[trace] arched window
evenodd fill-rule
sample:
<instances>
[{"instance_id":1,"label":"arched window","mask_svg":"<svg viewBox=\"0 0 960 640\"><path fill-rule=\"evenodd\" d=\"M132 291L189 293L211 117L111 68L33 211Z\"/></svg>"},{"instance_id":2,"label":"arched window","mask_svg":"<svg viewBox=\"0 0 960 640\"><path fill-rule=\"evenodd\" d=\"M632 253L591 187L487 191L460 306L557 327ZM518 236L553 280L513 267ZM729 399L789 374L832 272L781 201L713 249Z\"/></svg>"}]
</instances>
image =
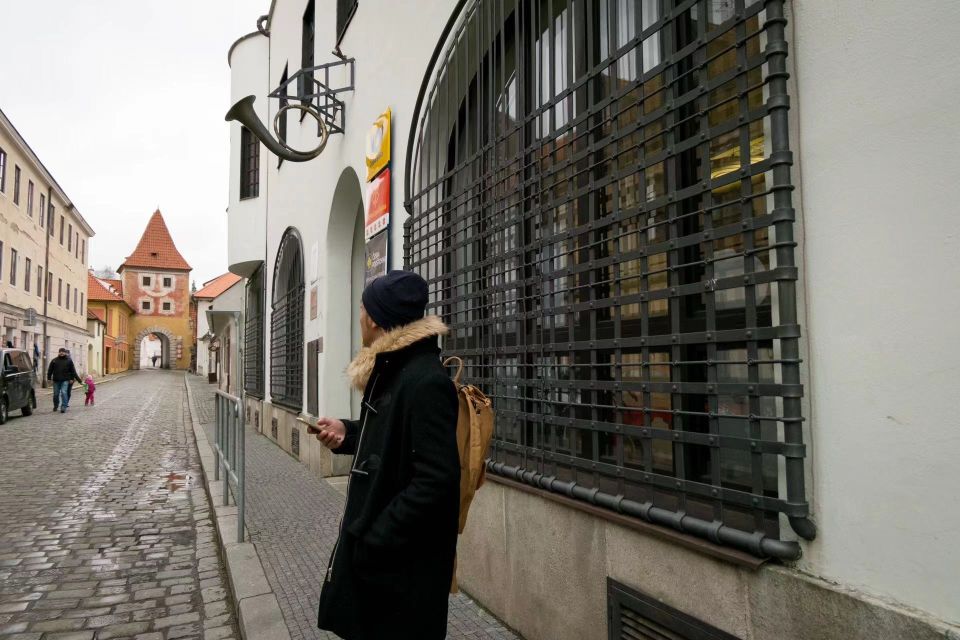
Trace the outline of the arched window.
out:
<instances>
[{"instance_id":1,"label":"arched window","mask_svg":"<svg viewBox=\"0 0 960 640\"><path fill-rule=\"evenodd\" d=\"M408 155L406 265L429 280L432 310L443 315L453 330L444 350L465 357L469 378L495 398L497 424L489 470L564 493L579 485L582 499L762 555L798 557L797 543L780 540L780 513L803 538L813 536L805 499L792 210L783 1L574 0L468 0L431 73Z\"/></svg>"},{"instance_id":2,"label":"arched window","mask_svg":"<svg viewBox=\"0 0 960 640\"><path fill-rule=\"evenodd\" d=\"M270 352L271 358L271 377L270 386L272 402L298 411L302 410L303 384L304 300L303 252L299 234L292 228L286 231L281 241L274 270Z\"/></svg>"}]
</instances>

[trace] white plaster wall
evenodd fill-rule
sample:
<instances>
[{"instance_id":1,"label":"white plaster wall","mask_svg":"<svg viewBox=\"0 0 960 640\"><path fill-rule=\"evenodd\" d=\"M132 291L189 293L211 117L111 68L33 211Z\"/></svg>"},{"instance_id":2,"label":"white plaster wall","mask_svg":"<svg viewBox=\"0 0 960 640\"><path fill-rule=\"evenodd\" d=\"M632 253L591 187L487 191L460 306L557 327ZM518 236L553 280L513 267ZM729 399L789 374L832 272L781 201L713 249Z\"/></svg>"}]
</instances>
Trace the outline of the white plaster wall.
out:
<instances>
[{"instance_id":1,"label":"white plaster wall","mask_svg":"<svg viewBox=\"0 0 960 640\"><path fill-rule=\"evenodd\" d=\"M241 126L236 120L229 123L230 139L230 166L228 222L228 263L237 275L251 275L244 270L243 265L252 261L263 260L267 193L266 175L270 154L261 144L259 197L240 200ZM266 117L269 88L268 79L268 64L269 42L265 36L257 34L244 38L234 46L229 59L231 70L231 89L229 105L249 95L257 96L254 106L262 121L272 130L272 122L267 122Z\"/></svg>"},{"instance_id":2,"label":"white plaster wall","mask_svg":"<svg viewBox=\"0 0 960 640\"><path fill-rule=\"evenodd\" d=\"M949 620L958 620L960 557L955 541L960 530L960 504L956 496L956 462L960 455L960 419L956 418L958 342L951 331L960 312L960 218L955 213L959 192L955 175L960 159L956 105L960 81L950 62L960 5L940 2L935 9L887 0L799 0L792 3L791 59L798 90L793 107L800 216L808 359L812 473L810 489L820 536L806 547L801 569L876 595L890 597ZM404 158L416 96L428 59L455 4L453 0L419 0L414 12L406 2L362 1L341 45L344 55L357 58L355 90L346 94L346 134L333 136L322 155L309 163L282 163L263 149L260 198L239 203L239 125L231 125L230 264L253 259L266 260L267 342L274 262L281 237L288 226L298 229L304 248L306 341L322 335L320 412L343 416L350 410L342 356L330 357L332 345L349 344L350 328L335 311L346 301L333 295L324 256L349 256L349 248L330 232L330 213L338 182L351 170L364 182L364 139L370 123L387 107L393 108L392 157L393 182L391 268L402 266ZM277 0L270 23L271 38L254 37L239 44L233 53L231 102L255 92L260 116L270 127L279 104L265 95L278 85L286 64L291 75L300 67L301 18L307 0ZM316 63L333 60L335 2L317 0ZM290 112L288 141L305 150L315 144L315 127ZM319 318L310 320L310 288L319 291Z\"/></svg>"},{"instance_id":3,"label":"white plaster wall","mask_svg":"<svg viewBox=\"0 0 960 640\"><path fill-rule=\"evenodd\" d=\"M455 5L454 0L425 0L418 2L416 13L407 4L380 1L361 2L340 46L346 56L355 58L355 90L341 95L346 103L346 134L332 136L322 155L307 163L284 162L279 168L277 157L265 152L261 160L268 170L267 225L267 325L268 329L274 264L280 240L288 227L297 228L303 243L306 290L305 301L305 340L324 337L324 351L319 360L320 413L346 416L351 412L349 390L344 370L349 358L347 352L336 347L350 344L350 316L342 308L352 304L329 285L326 264L331 253L344 258L328 261L337 264L349 261L350 249L341 233L330 234L330 213L338 183L346 170L353 170L363 186L366 174L364 151L366 133L377 117L389 107L393 110L392 151L392 187L391 268L400 268L402 264L404 158L411 117L422 77L443 27ZM270 90L278 86L286 64L290 75L300 68L302 16L307 0L277 0L270 23ZM315 64L335 60L331 53L336 39L334 20L324 18L336 15L334 0L318 0ZM301 124L297 112L289 112L288 140L293 147L306 150L316 145L316 127L309 117ZM310 320L310 288L318 288L319 312L317 319ZM264 119L271 128L278 101L264 99L269 111ZM331 275L335 286L344 275L339 272ZM319 259L314 263L310 256L316 244ZM269 366L266 387L269 398ZM328 313L333 308L341 313Z\"/></svg>"},{"instance_id":4,"label":"white plaster wall","mask_svg":"<svg viewBox=\"0 0 960 640\"><path fill-rule=\"evenodd\" d=\"M240 382L240 359L243 336L242 332L243 316L241 315L239 324L236 320L231 320L220 327L217 333L222 348L226 347L225 339L229 326L230 344L230 388L226 388L226 381L221 375L218 381L219 387L233 394L237 394ZM244 299L244 286L242 280L213 300L212 306L214 311L239 311L242 315ZM226 360L222 354L221 359L221 366L225 366Z\"/></svg>"},{"instance_id":5,"label":"white plaster wall","mask_svg":"<svg viewBox=\"0 0 960 640\"><path fill-rule=\"evenodd\" d=\"M96 377L103 375L103 345L104 325L95 320L87 320L88 337L87 360L87 372Z\"/></svg>"},{"instance_id":6,"label":"white plaster wall","mask_svg":"<svg viewBox=\"0 0 960 640\"><path fill-rule=\"evenodd\" d=\"M960 621L960 502L957 470L960 457L960 368L960 345L956 330L960 313L960 181L956 180L960 162L960 77L955 66L960 3L905 3L892 0L794 1L792 54L799 94L792 113L798 124L799 179L805 247L807 315L804 330L809 339L813 485L819 540L806 546L802 567L826 578L882 596L891 597L951 621Z\"/></svg>"},{"instance_id":7,"label":"white plaster wall","mask_svg":"<svg viewBox=\"0 0 960 640\"><path fill-rule=\"evenodd\" d=\"M209 372L209 340L201 340L209 331L209 324L207 319L206 312L210 307L211 301L206 299L197 300L197 332L196 336L197 352L197 375L206 376Z\"/></svg>"}]
</instances>

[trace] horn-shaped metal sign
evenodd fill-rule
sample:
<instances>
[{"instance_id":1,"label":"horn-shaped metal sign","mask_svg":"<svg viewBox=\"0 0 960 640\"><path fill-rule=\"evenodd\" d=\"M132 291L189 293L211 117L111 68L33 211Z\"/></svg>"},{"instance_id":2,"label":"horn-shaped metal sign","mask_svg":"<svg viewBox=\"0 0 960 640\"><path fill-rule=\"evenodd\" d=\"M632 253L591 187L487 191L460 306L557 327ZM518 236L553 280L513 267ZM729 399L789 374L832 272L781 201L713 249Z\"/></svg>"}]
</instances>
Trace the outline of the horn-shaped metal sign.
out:
<instances>
[{"instance_id":1,"label":"horn-shaped metal sign","mask_svg":"<svg viewBox=\"0 0 960 640\"><path fill-rule=\"evenodd\" d=\"M290 104L283 107L278 111L274 119L274 131L278 137L274 138L255 112L253 105L256 98L253 94L240 100L232 106L225 116L226 121L236 120L246 127L255 136L272 152L279 157L294 162L305 162L317 157L324 149L329 138L329 129L321 116L315 109L303 104ZM283 139L279 131L280 117L289 109L296 109L312 116L317 120L320 131L320 142L313 150L306 152L299 151L289 146Z\"/></svg>"}]
</instances>

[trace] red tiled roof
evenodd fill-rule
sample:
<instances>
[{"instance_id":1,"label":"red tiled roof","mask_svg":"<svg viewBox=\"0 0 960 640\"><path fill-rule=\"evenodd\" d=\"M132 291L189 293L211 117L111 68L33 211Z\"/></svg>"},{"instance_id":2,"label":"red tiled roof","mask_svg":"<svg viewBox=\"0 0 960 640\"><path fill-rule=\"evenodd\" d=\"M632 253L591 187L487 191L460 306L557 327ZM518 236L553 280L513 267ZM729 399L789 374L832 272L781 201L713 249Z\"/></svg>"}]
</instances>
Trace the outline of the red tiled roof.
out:
<instances>
[{"instance_id":1,"label":"red tiled roof","mask_svg":"<svg viewBox=\"0 0 960 640\"><path fill-rule=\"evenodd\" d=\"M113 291L107 283L88 272L88 291L87 296L90 301L101 301L124 302L124 300L117 292Z\"/></svg>"},{"instance_id":2,"label":"red tiled roof","mask_svg":"<svg viewBox=\"0 0 960 640\"><path fill-rule=\"evenodd\" d=\"M122 296L123 294L123 284L122 280L118 279L103 279L106 283L113 287L116 292Z\"/></svg>"},{"instance_id":3,"label":"red tiled roof","mask_svg":"<svg viewBox=\"0 0 960 640\"><path fill-rule=\"evenodd\" d=\"M194 298L205 299L214 299L229 289L234 285L241 280L240 276L228 272L205 283L203 287L192 295Z\"/></svg>"},{"instance_id":4,"label":"red tiled roof","mask_svg":"<svg viewBox=\"0 0 960 640\"><path fill-rule=\"evenodd\" d=\"M103 309L92 309L88 308L87 313L88 319L93 320L97 320L106 325L105 315Z\"/></svg>"},{"instance_id":5,"label":"red tiled roof","mask_svg":"<svg viewBox=\"0 0 960 640\"><path fill-rule=\"evenodd\" d=\"M122 269L126 267L140 267L189 271L193 269L178 251L174 243L159 208L153 213L143 234L135 250L118 269Z\"/></svg>"}]
</instances>

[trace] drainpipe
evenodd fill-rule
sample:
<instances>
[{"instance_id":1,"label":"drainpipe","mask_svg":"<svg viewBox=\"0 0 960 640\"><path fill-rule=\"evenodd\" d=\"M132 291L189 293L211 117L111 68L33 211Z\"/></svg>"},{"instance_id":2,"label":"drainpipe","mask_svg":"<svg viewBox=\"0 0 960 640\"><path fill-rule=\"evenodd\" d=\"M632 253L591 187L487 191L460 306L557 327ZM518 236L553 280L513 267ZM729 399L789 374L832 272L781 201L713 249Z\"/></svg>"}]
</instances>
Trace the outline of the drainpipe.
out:
<instances>
[{"instance_id":1,"label":"drainpipe","mask_svg":"<svg viewBox=\"0 0 960 640\"><path fill-rule=\"evenodd\" d=\"M42 349L41 357L42 363L40 374L41 374L41 388L47 388L48 334L48 310L49 288L51 280L49 273L49 267L50 231L49 227L52 223L50 219L49 212L52 207L52 188L48 184L47 205L47 210L40 213L46 218L47 226L44 230L44 234L46 239L45 243L44 280L41 292L43 299L43 326Z\"/></svg>"}]
</instances>

